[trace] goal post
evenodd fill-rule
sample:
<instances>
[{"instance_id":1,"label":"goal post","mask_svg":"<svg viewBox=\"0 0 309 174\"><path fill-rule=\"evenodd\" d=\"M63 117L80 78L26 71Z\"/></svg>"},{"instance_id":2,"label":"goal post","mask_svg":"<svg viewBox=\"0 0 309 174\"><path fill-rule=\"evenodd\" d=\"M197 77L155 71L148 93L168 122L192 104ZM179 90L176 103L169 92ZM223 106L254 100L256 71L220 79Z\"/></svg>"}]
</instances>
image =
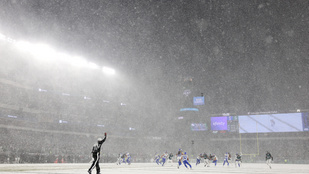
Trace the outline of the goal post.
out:
<instances>
[{"instance_id":1,"label":"goal post","mask_svg":"<svg viewBox=\"0 0 309 174\"><path fill-rule=\"evenodd\" d=\"M240 147L239 145L240 149L240 153L245 156L247 156L245 155L252 157L250 156L254 156L254 157L259 155L260 151L259 153L259 143L258 130L257 121L256 124L256 136L255 138L256 142L255 151L253 152L249 152L243 153L242 142L243 140L241 136L241 133L239 133L239 139Z\"/></svg>"}]
</instances>

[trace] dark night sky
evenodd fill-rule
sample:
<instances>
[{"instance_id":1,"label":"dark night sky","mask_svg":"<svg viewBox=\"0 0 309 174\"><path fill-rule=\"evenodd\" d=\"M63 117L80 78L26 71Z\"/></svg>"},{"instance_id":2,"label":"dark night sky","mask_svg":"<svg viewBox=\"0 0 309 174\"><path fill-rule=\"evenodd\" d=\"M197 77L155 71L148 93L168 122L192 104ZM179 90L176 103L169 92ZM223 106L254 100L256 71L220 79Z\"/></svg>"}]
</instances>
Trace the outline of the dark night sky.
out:
<instances>
[{"instance_id":1,"label":"dark night sky","mask_svg":"<svg viewBox=\"0 0 309 174\"><path fill-rule=\"evenodd\" d=\"M103 65L109 65L142 85L143 89L138 99L142 101L153 98L155 102L149 101L148 106L160 101L158 107L164 107L171 110L178 110L183 103L183 90L188 88L192 89L192 96L197 96L204 92L206 104L203 108L206 113L239 113L259 111L284 111L309 108L308 100L309 94L309 36L309 1L305 0L207 0L180 0L174 1L152 0L73 1L21 0L2 0L0 4L0 31L16 39L24 39L32 41L44 41L60 50L70 51L85 56L90 60ZM189 78L193 78L192 85L184 81Z\"/></svg>"}]
</instances>

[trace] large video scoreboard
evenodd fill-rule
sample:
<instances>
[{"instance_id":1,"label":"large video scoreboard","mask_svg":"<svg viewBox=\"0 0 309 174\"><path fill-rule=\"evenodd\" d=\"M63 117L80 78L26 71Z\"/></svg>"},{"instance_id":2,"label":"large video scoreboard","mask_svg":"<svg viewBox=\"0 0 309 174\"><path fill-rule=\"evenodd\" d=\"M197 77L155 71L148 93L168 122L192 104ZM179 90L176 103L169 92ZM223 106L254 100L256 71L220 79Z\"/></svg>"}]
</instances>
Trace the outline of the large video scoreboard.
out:
<instances>
[{"instance_id":1,"label":"large video scoreboard","mask_svg":"<svg viewBox=\"0 0 309 174\"><path fill-rule=\"evenodd\" d=\"M250 115L228 116L218 116L210 118L211 127L211 131L214 133L264 133L287 132L300 132L309 131L309 118L308 113L302 113L280 113L270 114Z\"/></svg>"}]
</instances>

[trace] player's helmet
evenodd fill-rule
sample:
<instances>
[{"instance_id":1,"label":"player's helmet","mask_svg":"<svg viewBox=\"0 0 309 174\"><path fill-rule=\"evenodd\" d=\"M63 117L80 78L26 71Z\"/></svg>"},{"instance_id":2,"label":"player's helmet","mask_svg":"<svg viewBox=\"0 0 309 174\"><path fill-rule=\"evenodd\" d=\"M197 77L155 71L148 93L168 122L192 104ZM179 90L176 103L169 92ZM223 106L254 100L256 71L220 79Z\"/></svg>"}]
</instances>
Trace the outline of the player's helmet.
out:
<instances>
[{"instance_id":1,"label":"player's helmet","mask_svg":"<svg viewBox=\"0 0 309 174\"><path fill-rule=\"evenodd\" d=\"M98 138L97 141L99 142L103 140L102 138Z\"/></svg>"},{"instance_id":2,"label":"player's helmet","mask_svg":"<svg viewBox=\"0 0 309 174\"><path fill-rule=\"evenodd\" d=\"M186 152L183 153L186 155Z\"/></svg>"}]
</instances>

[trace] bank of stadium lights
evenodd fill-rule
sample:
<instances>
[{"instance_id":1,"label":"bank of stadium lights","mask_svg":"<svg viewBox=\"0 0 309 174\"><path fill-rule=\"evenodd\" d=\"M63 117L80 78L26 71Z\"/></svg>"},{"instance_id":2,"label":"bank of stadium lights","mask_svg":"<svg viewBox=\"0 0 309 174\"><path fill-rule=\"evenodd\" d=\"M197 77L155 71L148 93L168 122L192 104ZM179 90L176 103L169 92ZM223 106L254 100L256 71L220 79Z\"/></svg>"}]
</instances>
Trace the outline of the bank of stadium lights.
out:
<instances>
[{"instance_id":1,"label":"bank of stadium lights","mask_svg":"<svg viewBox=\"0 0 309 174\"><path fill-rule=\"evenodd\" d=\"M26 41L17 41L13 39L6 36L0 32L0 40L11 43L13 43L16 47L22 51L28 52L38 58L43 59L41 60L56 61L60 61L68 63L73 66L79 67L83 67L93 69L100 69L100 66L99 66L92 62L90 62L83 58L78 56L72 56L64 53L58 52L47 44L41 43L34 44ZM115 70L111 68L107 67L103 66L105 67L102 67L102 71L106 74L111 75L115 74Z\"/></svg>"},{"instance_id":2,"label":"bank of stadium lights","mask_svg":"<svg viewBox=\"0 0 309 174\"><path fill-rule=\"evenodd\" d=\"M10 118L12 118L17 119L18 117L19 116L9 115L7 116Z\"/></svg>"},{"instance_id":3,"label":"bank of stadium lights","mask_svg":"<svg viewBox=\"0 0 309 174\"><path fill-rule=\"evenodd\" d=\"M110 75L114 75L115 74L115 70L111 68L107 67L104 66L102 69L102 71L106 74Z\"/></svg>"},{"instance_id":4,"label":"bank of stadium lights","mask_svg":"<svg viewBox=\"0 0 309 174\"><path fill-rule=\"evenodd\" d=\"M66 96L70 96L70 94L68 93L63 93L60 95Z\"/></svg>"},{"instance_id":5,"label":"bank of stadium lights","mask_svg":"<svg viewBox=\"0 0 309 174\"><path fill-rule=\"evenodd\" d=\"M94 63L90 62L88 62L88 67L94 69L99 69L99 66Z\"/></svg>"},{"instance_id":6,"label":"bank of stadium lights","mask_svg":"<svg viewBox=\"0 0 309 174\"><path fill-rule=\"evenodd\" d=\"M6 38L6 36L1 33L0 34L0 40L5 40Z\"/></svg>"},{"instance_id":7,"label":"bank of stadium lights","mask_svg":"<svg viewBox=\"0 0 309 174\"><path fill-rule=\"evenodd\" d=\"M35 44L29 43L31 42L23 41L17 41L16 40L15 45L19 50L32 54L34 57L39 58L44 58L44 60L56 60L57 56L57 52L52 48L46 44L41 43Z\"/></svg>"},{"instance_id":8,"label":"bank of stadium lights","mask_svg":"<svg viewBox=\"0 0 309 174\"><path fill-rule=\"evenodd\" d=\"M64 120L59 120L59 124L68 124L68 121Z\"/></svg>"},{"instance_id":9,"label":"bank of stadium lights","mask_svg":"<svg viewBox=\"0 0 309 174\"><path fill-rule=\"evenodd\" d=\"M86 96L84 96L84 99L87 100L91 100L91 98Z\"/></svg>"},{"instance_id":10,"label":"bank of stadium lights","mask_svg":"<svg viewBox=\"0 0 309 174\"><path fill-rule=\"evenodd\" d=\"M47 92L47 90L39 88L38 91L41 92Z\"/></svg>"}]
</instances>

